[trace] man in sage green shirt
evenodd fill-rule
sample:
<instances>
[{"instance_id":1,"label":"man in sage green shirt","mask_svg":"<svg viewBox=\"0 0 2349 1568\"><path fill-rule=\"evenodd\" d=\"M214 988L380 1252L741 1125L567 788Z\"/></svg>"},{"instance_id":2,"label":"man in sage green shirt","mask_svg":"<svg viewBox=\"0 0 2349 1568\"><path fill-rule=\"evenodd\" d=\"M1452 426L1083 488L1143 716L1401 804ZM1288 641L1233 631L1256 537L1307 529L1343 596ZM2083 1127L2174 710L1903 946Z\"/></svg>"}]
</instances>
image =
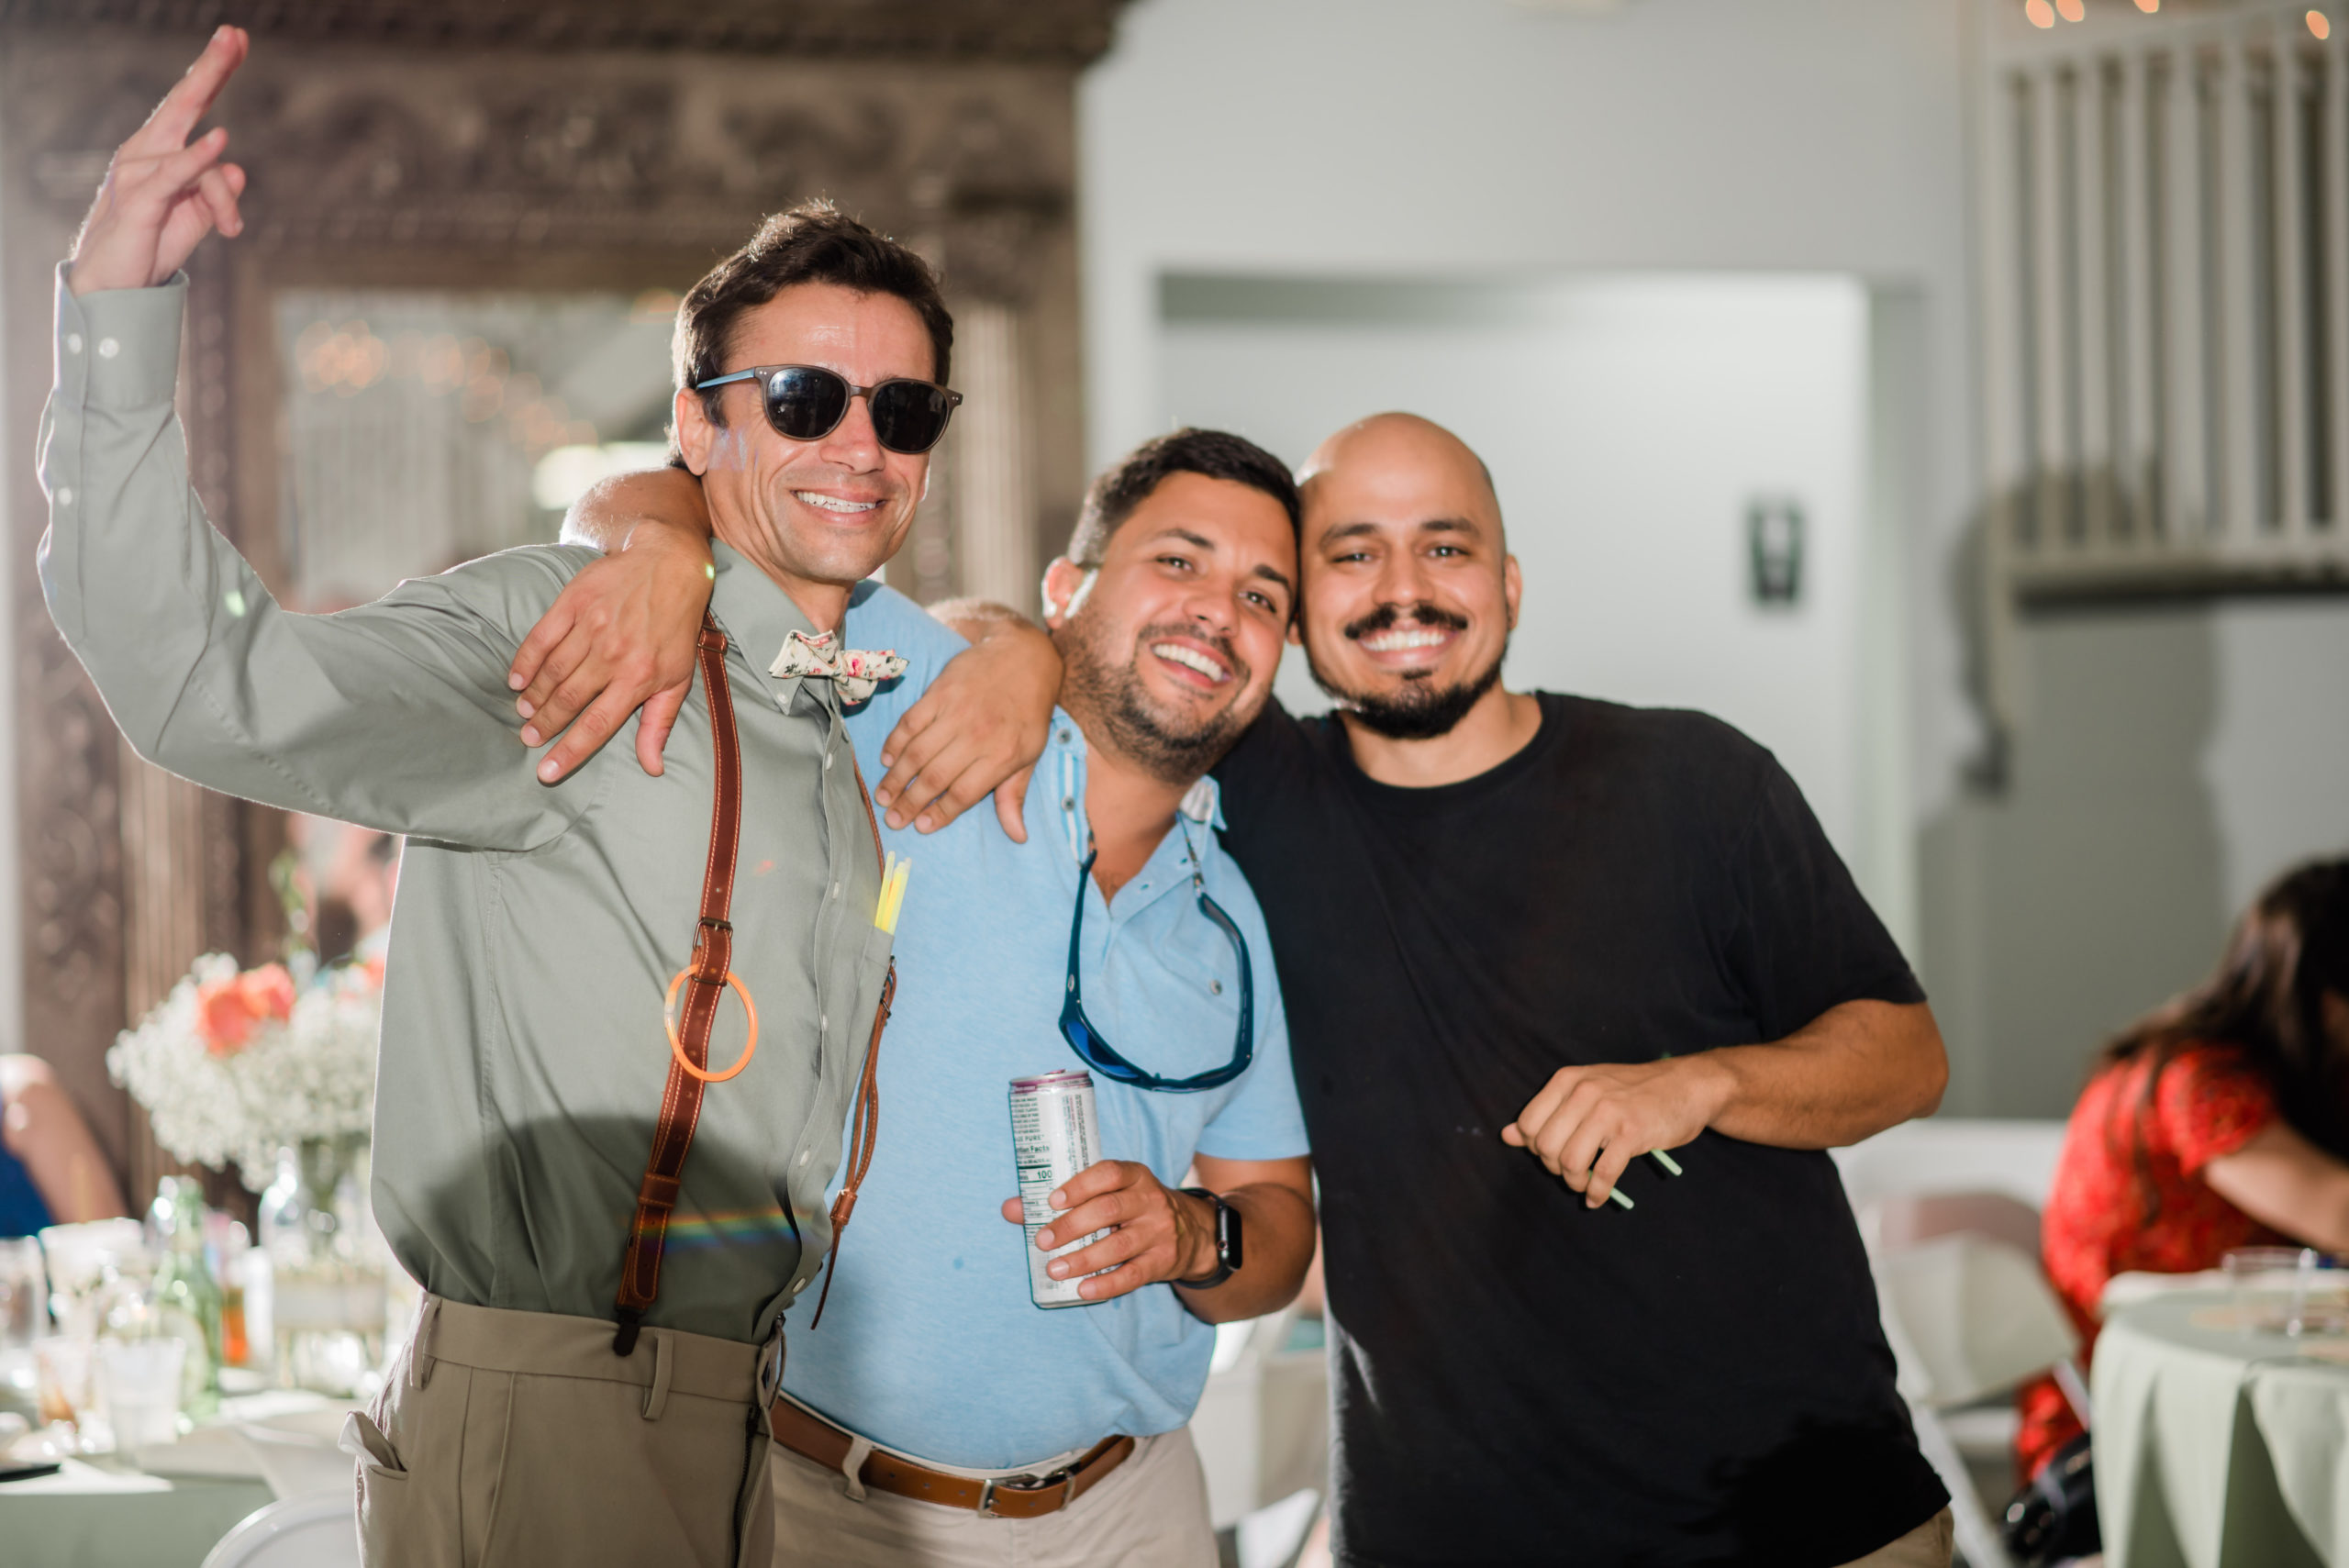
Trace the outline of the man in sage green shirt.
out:
<instances>
[{"instance_id":1,"label":"man in sage green shirt","mask_svg":"<svg viewBox=\"0 0 2349 1568\"><path fill-rule=\"evenodd\" d=\"M210 228L235 236L242 172L220 161L226 132L187 139L248 46L227 28L116 160L57 290L56 382L41 431L41 475L52 509L39 568L50 611L140 755L211 788L408 836L385 980L373 1190L378 1222L429 1302L384 1399L345 1434L359 1461L362 1538L372 1562L767 1562L763 1404L779 1358L780 1318L821 1262L829 1230L823 1202L890 963L878 852L833 678L769 673L789 639L837 628L852 588L896 550L927 481L927 452L856 395L833 428L794 441L763 411L759 381L696 392L696 384L749 365L819 365L856 387L945 379L952 328L928 269L911 253L821 206L783 214L696 287L680 314L677 442L707 484L718 535L712 600L741 745L742 804L731 969L758 1008L757 1052L739 1076L707 1085L642 1340L612 1331L621 1265L670 1066L662 995L691 958L711 842L715 761L707 693L697 685L655 777L613 745L557 784L540 782L507 676L519 639L596 551L550 546L504 551L330 617L288 614L206 518L188 479L173 405L187 255ZM742 1051L744 1020L722 1008L707 1055L715 1070Z\"/></svg>"}]
</instances>

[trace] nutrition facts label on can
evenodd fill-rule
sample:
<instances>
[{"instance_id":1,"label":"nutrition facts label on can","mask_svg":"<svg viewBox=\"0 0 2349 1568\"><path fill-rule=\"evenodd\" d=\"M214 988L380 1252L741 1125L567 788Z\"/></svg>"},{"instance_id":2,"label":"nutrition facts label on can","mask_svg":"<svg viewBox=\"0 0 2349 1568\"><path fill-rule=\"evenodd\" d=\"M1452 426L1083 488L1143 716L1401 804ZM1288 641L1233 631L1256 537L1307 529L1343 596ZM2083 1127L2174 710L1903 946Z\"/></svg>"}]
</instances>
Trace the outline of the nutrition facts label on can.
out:
<instances>
[{"instance_id":1,"label":"nutrition facts label on can","mask_svg":"<svg viewBox=\"0 0 2349 1568\"><path fill-rule=\"evenodd\" d=\"M1070 1241L1046 1254L1035 1250L1035 1234L1055 1218L1047 1198L1062 1184L1099 1160L1099 1140L1089 1084L1082 1087L1011 1095L1010 1108L1018 1180L1033 1301L1044 1307L1080 1305L1079 1278L1054 1280L1045 1271L1050 1261L1089 1245L1108 1233L1105 1229Z\"/></svg>"}]
</instances>

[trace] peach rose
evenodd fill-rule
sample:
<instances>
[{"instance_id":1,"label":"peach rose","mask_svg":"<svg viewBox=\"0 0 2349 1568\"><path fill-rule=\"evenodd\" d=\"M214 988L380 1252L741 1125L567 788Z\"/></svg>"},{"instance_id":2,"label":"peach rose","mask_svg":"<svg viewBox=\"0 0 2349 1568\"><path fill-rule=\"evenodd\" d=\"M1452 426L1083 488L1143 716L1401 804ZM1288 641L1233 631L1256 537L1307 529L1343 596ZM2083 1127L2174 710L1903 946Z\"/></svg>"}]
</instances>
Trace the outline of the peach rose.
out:
<instances>
[{"instance_id":1,"label":"peach rose","mask_svg":"<svg viewBox=\"0 0 2349 1568\"><path fill-rule=\"evenodd\" d=\"M197 991L197 1027L209 1054L225 1057L244 1049L257 1022L272 1019L282 1021L291 1017L295 987L284 965L272 963L223 980L204 983Z\"/></svg>"}]
</instances>

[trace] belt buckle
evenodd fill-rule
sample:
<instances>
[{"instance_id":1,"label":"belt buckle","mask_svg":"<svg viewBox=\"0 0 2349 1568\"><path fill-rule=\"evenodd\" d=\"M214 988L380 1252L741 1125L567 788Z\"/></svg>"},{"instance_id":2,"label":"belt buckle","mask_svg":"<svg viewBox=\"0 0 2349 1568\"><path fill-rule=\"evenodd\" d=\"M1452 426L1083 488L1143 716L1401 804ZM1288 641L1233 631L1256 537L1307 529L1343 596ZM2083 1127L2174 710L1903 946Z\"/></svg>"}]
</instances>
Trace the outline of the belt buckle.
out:
<instances>
[{"instance_id":1,"label":"belt buckle","mask_svg":"<svg viewBox=\"0 0 2349 1568\"><path fill-rule=\"evenodd\" d=\"M1067 1467L1044 1475L1011 1480L984 1479L976 1511L983 1518L1004 1518L993 1511L995 1496L999 1487L1024 1494L1043 1492L1058 1484L1063 1494L1059 1507L1063 1510L1073 1503L1074 1485L1078 1474L1077 1467Z\"/></svg>"}]
</instances>

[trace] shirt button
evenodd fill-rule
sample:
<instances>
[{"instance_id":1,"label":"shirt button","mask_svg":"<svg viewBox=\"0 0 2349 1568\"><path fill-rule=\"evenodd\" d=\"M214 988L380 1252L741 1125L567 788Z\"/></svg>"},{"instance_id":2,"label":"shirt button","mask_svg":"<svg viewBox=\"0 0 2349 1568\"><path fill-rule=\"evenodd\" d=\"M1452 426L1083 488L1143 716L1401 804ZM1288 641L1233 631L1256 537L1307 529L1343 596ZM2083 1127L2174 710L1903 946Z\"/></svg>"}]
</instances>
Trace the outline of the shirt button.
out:
<instances>
[{"instance_id":1,"label":"shirt button","mask_svg":"<svg viewBox=\"0 0 2349 1568\"><path fill-rule=\"evenodd\" d=\"M842 890L842 884L835 881L831 887L831 897L836 900L841 897Z\"/></svg>"},{"instance_id":2,"label":"shirt button","mask_svg":"<svg viewBox=\"0 0 2349 1568\"><path fill-rule=\"evenodd\" d=\"M1059 742L1063 745L1071 744L1071 733L1065 730L1059 733Z\"/></svg>"},{"instance_id":3,"label":"shirt button","mask_svg":"<svg viewBox=\"0 0 2349 1568\"><path fill-rule=\"evenodd\" d=\"M828 1015L819 1014L819 1032L828 1031L829 1028Z\"/></svg>"},{"instance_id":4,"label":"shirt button","mask_svg":"<svg viewBox=\"0 0 2349 1568\"><path fill-rule=\"evenodd\" d=\"M828 771L833 764L835 755L832 751L828 751L824 759L823 767Z\"/></svg>"},{"instance_id":5,"label":"shirt button","mask_svg":"<svg viewBox=\"0 0 2349 1568\"><path fill-rule=\"evenodd\" d=\"M1064 796L1060 806L1065 811L1074 809L1074 803L1073 797Z\"/></svg>"},{"instance_id":6,"label":"shirt button","mask_svg":"<svg viewBox=\"0 0 2349 1568\"><path fill-rule=\"evenodd\" d=\"M64 341L68 352L77 354L82 351L83 341L82 336L77 333L69 333Z\"/></svg>"},{"instance_id":7,"label":"shirt button","mask_svg":"<svg viewBox=\"0 0 2349 1568\"><path fill-rule=\"evenodd\" d=\"M803 1151L797 1157L796 1164L804 1168L808 1162L811 1157L812 1151Z\"/></svg>"},{"instance_id":8,"label":"shirt button","mask_svg":"<svg viewBox=\"0 0 2349 1568\"><path fill-rule=\"evenodd\" d=\"M1209 987L1211 994L1220 995L1222 989L1219 979L1211 978Z\"/></svg>"},{"instance_id":9,"label":"shirt button","mask_svg":"<svg viewBox=\"0 0 2349 1568\"><path fill-rule=\"evenodd\" d=\"M56 503L61 506L70 506L73 499L73 492L70 487L61 486L55 493Z\"/></svg>"},{"instance_id":10,"label":"shirt button","mask_svg":"<svg viewBox=\"0 0 2349 1568\"><path fill-rule=\"evenodd\" d=\"M112 359L117 356L120 350L120 346L117 340L111 338L100 339L97 345L97 353L101 358Z\"/></svg>"}]
</instances>

